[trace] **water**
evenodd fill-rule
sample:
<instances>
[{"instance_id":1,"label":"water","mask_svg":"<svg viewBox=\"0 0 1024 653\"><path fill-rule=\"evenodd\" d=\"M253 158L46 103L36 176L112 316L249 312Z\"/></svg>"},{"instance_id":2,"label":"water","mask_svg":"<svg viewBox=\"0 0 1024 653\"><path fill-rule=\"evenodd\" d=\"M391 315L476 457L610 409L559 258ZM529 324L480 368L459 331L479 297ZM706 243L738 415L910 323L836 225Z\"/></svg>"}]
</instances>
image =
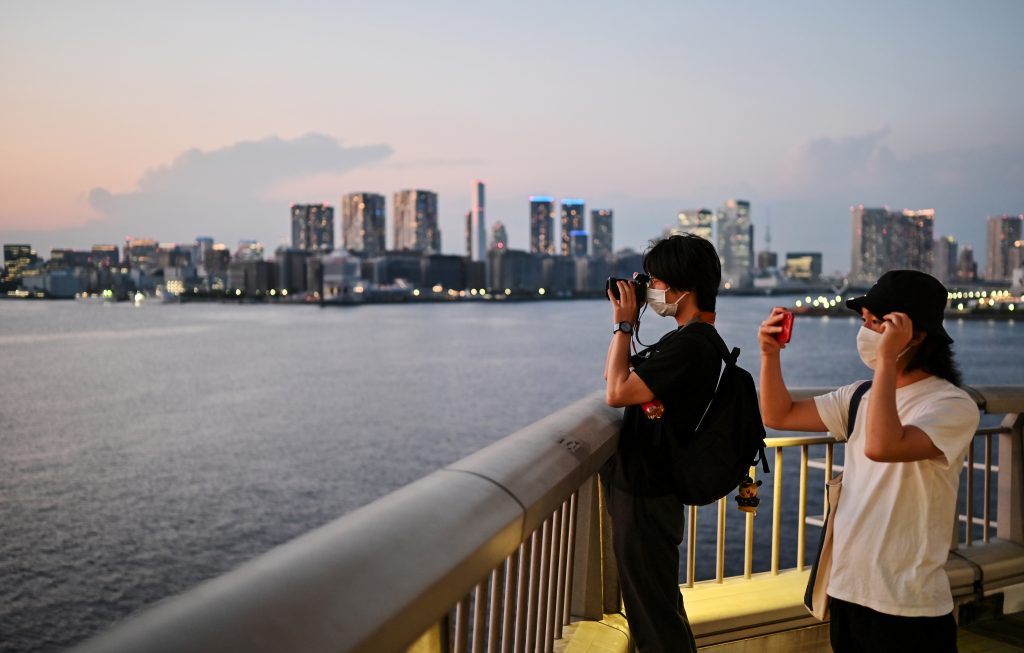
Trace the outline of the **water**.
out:
<instances>
[{"instance_id":1,"label":"water","mask_svg":"<svg viewBox=\"0 0 1024 653\"><path fill-rule=\"evenodd\" d=\"M429 304L325 309L303 306L191 304L134 306L51 302L0 302L0 647L0 651L59 651L159 598L179 592L456 460L602 387L603 362L612 324L607 301ZM792 345L783 353L787 381L794 386L833 386L866 377L854 347L857 319L797 319ZM968 383L1024 383L1021 323L953 322L948 325ZM756 326L777 299L723 298L718 325L728 343L743 348L740 363L757 375ZM701 509L701 575L713 574L712 518ZM766 566L770 508L758 515L757 568ZM730 507L729 553L742 547L739 513ZM672 322L648 317L640 337L652 341ZM783 549L794 549L790 533Z\"/></svg>"}]
</instances>

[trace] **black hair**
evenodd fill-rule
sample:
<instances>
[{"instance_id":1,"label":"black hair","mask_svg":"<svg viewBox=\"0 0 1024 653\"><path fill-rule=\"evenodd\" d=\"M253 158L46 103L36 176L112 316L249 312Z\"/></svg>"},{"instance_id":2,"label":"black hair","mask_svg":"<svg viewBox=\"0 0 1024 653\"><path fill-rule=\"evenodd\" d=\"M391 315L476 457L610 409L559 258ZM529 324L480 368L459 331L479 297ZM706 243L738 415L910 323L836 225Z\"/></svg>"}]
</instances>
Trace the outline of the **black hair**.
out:
<instances>
[{"instance_id":1,"label":"black hair","mask_svg":"<svg viewBox=\"0 0 1024 653\"><path fill-rule=\"evenodd\" d=\"M951 345L942 338L932 334L927 334L924 340L918 348L907 367L906 371L921 369L929 373L944 379L957 386L961 385L962 379L960 371L955 361Z\"/></svg>"},{"instance_id":2,"label":"black hair","mask_svg":"<svg viewBox=\"0 0 1024 653\"><path fill-rule=\"evenodd\" d=\"M714 311L721 278L721 263L715 248L708 240L690 233L683 233L652 241L643 258L643 268L647 274L663 281L674 290L696 292L698 310Z\"/></svg>"}]
</instances>

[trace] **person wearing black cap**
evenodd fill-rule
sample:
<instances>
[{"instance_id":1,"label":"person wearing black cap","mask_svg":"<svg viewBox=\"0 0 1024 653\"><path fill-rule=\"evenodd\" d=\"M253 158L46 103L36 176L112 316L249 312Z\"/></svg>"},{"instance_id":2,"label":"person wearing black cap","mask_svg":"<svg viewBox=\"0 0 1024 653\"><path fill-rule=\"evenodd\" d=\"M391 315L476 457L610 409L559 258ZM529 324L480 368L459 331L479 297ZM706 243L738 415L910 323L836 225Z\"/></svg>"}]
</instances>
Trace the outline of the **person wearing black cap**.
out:
<instances>
[{"instance_id":1,"label":"person wearing black cap","mask_svg":"<svg viewBox=\"0 0 1024 653\"><path fill-rule=\"evenodd\" d=\"M857 336L857 349L863 363L874 371L870 386L857 409L853 432L847 435L848 409L859 382L811 399L793 401L783 381L778 340L782 309L774 309L758 330L762 357L760 381L762 417L766 426L782 430L825 431L846 439L842 499L835 512L832 569L828 587L831 604L830 640L834 651L956 651L956 626L949 583L944 568L955 517L957 489L964 457L980 419L976 403L958 385L960 380L951 349L952 339L942 325L948 293L939 281L924 273L908 269L885 272L866 295L847 301L847 306L861 315L864 323Z\"/></svg>"}]
</instances>

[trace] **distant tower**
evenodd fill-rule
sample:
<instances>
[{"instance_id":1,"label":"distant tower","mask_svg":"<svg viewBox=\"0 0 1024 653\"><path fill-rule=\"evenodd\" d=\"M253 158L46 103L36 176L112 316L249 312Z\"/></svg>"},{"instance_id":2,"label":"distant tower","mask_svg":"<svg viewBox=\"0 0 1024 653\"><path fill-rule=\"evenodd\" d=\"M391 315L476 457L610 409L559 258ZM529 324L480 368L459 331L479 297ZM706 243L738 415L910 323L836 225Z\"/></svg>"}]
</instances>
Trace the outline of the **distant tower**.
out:
<instances>
[{"instance_id":1,"label":"distant tower","mask_svg":"<svg viewBox=\"0 0 1024 653\"><path fill-rule=\"evenodd\" d=\"M492 235L490 249L508 249L508 238L507 231L504 225L501 221L496 221L492 227Z\"/></svg>"},{"instance_id":2,"label":"distant tower","mask_svg":"<svg viewBox=\"0 0 1024 653\"><path fill-rule=\"evenodd\" d=\"M885 271L893 269L913 269L929 273L933 273L933 235L934 209L891 211L887 208L867 208L862 205L851 208L852 224L852 256L850 277L857 284L871 284Z\"/></svg>"},{"instance_id":3,"label":"distant tower","mask_svg":"<svg viewBox=\"0 0 1024 653\"><path fill-rule=\"evenodd\" d=\"M733 287L745 285L754 268L754 239L753 226L750 221L750 203L743 200L729 199L719 211L718 218L718 253L722 260L723 283L731 283Z\"/></svg>"},{"instance_id":4,"label":"distant tower","mask_svg":"<svg viewBox=\"0 0 1024 653\"><path fill-rule=\"evenodd\" d=\"M611 257L613 250L613 211L610 209L596 209L591 211L591 230L592 244L591 242L592 255L596 257Z\"/></svg>"},{"instance_id":5,"label":"distant tower","mask_svg":"<svg viewBox=\"0 0 1024 653\"><path fill-rule=\"evenodd\" d=\"M587 233L585 227L585 203L583 199L562 199L561 204L561 256L587 256Z\"/></svg>"},{"instance_id":6,"label":"distant tower","mask_svg":"<svg viewBox=\"0 0 1024 653\"><path fill-rule=\"evenodd\" d=\"M553 198L549 196L530 196L530 253L555 254L554 233L554 219Z\"/></svg>"},{"instance_id":7,"label":"distant tower","mask_svg":"<svg viewBox=\"0 0 1024 653\"><path fill-rule=\"evenodd\" d=\"M327 253L334 249L334 209L324 204L293 204L291 208L292 247L301 250Z\"/></svg>"},{"instance_id":8,"label":"distant tower","mask_svg":"<svg viewBox=\"0 0 1024 653\"><path fill-rule=\"evenodd\" d=\"M466 257L472 260L473 254L473 249L472 245L473 241L473 231L472 227L473 221L473 214L471 210L465 214L465 253Z\"/></svg>"},{"instance_id":9,"label":"distant tower","mask_svg":"<svg viewBox=\"0 0 1024 653\"><path fill-rule=\"evenodd\" d=\"M424 190L404 190L395 193L393 201L394 212L393 217L394 238L393 249L435 253L440 252L440 231L438 226L437 203L437 193Z\"/></svg>"},{"instance_id":10,"label":"distant tower","mask_svg":"<svg viewBox=\"0 0 1024 653\"><path fill-rule=\"evenodd\" d=\"M370 257L379 256L385 251L385 199L383 195L365 192L345 194L342 199L342 237L343 247L350 252L360 253Z\"/></svg>"},{"instance_id":11,"label":"distant tower","mask_svg":"<svg viewBox=\"0 0 1024 653\"><path fill-rule=\"evenodd\" d=\"M485 185L482 181L476 180L472 184L471 233L471 258L475 261L484 261L486 249L485 194Z\"/></svg>"},{"instance_id":12,"label":"distant tower","mask_svg":"<svg viewBox=\"0 0 1024 653\"><path fill-rule=\"evenodd\" d=\"M957 277L958 249L958 244L956 240L953 236L944 236L939 238L935 242L935 250L933 266L933 274L938 280L944 284L956 281Z\"/></svg>"},{"instance_id":13,"label":"distant tower","mask_svg":"<svg viewBox=\"0 0 1024 653\"><path fill-rule=\"evenodd\" d=\"M1022 240L1022 216L1002 215L1004 216L989 217L987 221L986 280L993 281L1009 281L1012 276L1012 267L1010 263L1010 253L1016 243Z\"/></svg>"},{"instance_id":14,"label":"distant tower","mask_svg":"<svg viewBox=\"0 0 1024 653\"><path fill-rule=\"evenodd\" d=\"M685 209L678 212L678 225L674 232L683 233L691 233L712 242L714 218L714 214L711 210L704 208L696 209Z\"/></svg>"}]
</instances>

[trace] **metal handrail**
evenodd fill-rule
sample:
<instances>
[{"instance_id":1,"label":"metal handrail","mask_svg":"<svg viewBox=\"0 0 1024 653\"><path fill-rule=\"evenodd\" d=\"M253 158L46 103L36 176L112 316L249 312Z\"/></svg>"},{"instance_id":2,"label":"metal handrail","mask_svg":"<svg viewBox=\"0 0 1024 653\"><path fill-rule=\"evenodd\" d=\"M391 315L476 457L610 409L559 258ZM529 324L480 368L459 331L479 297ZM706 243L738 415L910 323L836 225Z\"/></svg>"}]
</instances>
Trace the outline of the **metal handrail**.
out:
<instances>
[{"instance_id":1,"label":"metal handrail","mask_svg":"<svg viewBox=\"0 0 1024 653\"><path fill-rule=\"evenodd\" d=\"M622 412L604 405L603 393L595 393L472 455L179 596L163 602L75 649L80 652L279 651L401 652L417 641L417 650L549 651L571 615L593 619L618 609L618 591L610 556L603 552L609 539L595 474L615 450ZM1000 456L1009 455L999 475L998 537L1022 543L1022 469L1015 457L1020 457L1024 386L992 386L969 389L984 411L1010 413L999 430L978 432L986 444L985 492L992 481L991 438L1000 437ZM809 445L826 445L825 473L831 476L834 440L829 435L771 437L767 444L777 451L801 446L801 504L805 503ZM695 554L695 508L691 508L688 566L691 581ZM776 455L776 494L781 495L782 455ZM724 532L725 500L718 503L720 543ZM718 545L718 576L724 572L724 546ZM772 569L778 571L778 544L773 544ZM745 576L751 573L749 548L745 555ZM752 518L747 515L748 542L752 540ZM795 397L829 390L793 391ZM806 518L805 506L801 511L801 538ZM981 517L987 534L991 516ZM798 553L798 568L804 564L802 548ZM974 471L973 450L967 468Z\"/></svg>"}]
</instances>

